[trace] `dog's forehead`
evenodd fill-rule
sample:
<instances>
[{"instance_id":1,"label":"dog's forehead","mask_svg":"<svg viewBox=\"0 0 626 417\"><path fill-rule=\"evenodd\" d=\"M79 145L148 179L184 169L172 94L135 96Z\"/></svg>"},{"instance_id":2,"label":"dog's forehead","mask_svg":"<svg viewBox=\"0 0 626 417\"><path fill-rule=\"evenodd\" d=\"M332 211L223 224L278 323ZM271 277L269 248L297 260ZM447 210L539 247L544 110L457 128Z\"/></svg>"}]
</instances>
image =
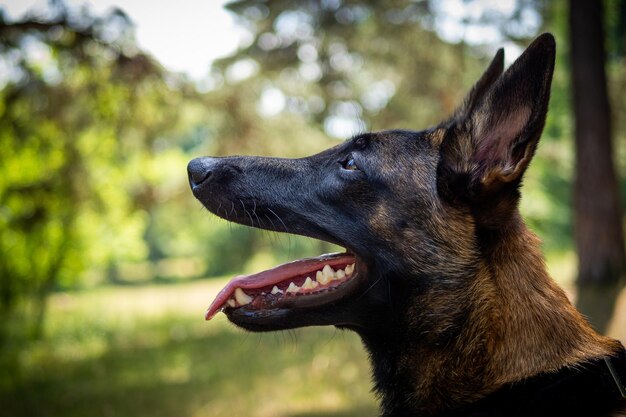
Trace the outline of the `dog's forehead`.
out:
<instances>
[{"instance_id":1,"label":"dog's forehead","mask_svg":"<svg viewBox=\"0 0 626 417\"><path fill-rule=\"evenodd\" d=\"M433 145L439 145L440 129L428 129L423 131L403 130L388 130L361 134L354 137L354 143L365 142L369 142L384 148L400 148L408 146L415 149L426 148L433 148Z\"/></svg>"},{"instance_id":2,"label":"dog's forehead","mask_svg":"<svg viewBox=\"0 0 626 417\"><path fill-rule=\"evenodd\" d=\"M420 188L428 195L432 194L437 164L439 160L439 143L433 137L435 130L412 131L408 130L389 130L369 133L355 137L355 148L359 148L358 141L366 142L362 161L370 179L374 178L387 184L390 190L394 189L401 193L408 187L413 190Z\"/></svg>"},{"instance_id":3,"label":"dog's forehead","mask_svg":"<svg viewBox=\"0 0 626 417\"><path fill-rule=\"evenodd\" d=\"M419 164L425 159L429 160L438 156L438 151L440 142L437 138L440 136L435 129L418 131L404 130L391 130L367 133L359 135L353 138L352 145L357 149L368 149L365 153L372 164L377 165L393 164L401 161L409 165Z\"/></svg>"}]
</instances>

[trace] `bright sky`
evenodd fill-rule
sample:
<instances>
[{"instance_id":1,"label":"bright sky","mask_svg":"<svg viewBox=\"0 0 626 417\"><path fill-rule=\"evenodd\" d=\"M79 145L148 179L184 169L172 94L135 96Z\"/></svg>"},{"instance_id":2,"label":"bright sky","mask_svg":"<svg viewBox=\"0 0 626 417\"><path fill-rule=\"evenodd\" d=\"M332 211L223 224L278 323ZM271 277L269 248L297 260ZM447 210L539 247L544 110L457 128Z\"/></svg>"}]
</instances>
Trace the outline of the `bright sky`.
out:
<instances>
[{"instance_id":1,"label":"bright sky","mask_svg":"<svg viewBox=\"0 0 626 417\"><path fill-rule=\"evenodd\" d=\"M115 6L125 11L136 25L136 36L140 47L149 52L168 69L189 74L192 78L201 79L207 74L211 62L234 51L246 33L235 24L233 17L222 7L228 0L161 0L157 2L149 0L68 0L67 3L72 6L88 4L96 14L100 14ZM47 0L0 0L0 5L12 19L19 19L28 11L34 8L40 9L46 6Z\"/></svg>"},{"instance_id":2,"label":"bright sky","mask_svg":"<svg viewBox=\"0 0 626 417\"><path fill-rule=\"evenodd\" d=\"M140 47L149 52L168 69L179 72L184 72L198 81L207 75L210 64L214 59L228 55L249 36L241 27L237 26L232 15L222 7L229 0L161 0L157 2L153 0L66 0L69 5L76 6L88 4L96 14L102 14L112 7L117 6L126 12L136 25L136 36ZM498 42L507 49L507 59L509 63L521 52L511 41L506 41L495 27L476 25L464 25L460 23L467 18L477 18L485 9L509 15L514 11L515 0L486 0L471 2L460 0L446 0L433 3L438 10L435 26L437 33L444 39L450 42L458 42L462 39L471 44ZM0 5L12 19L18 19L31 9L43 9L46 5L48 0L0 0ZM539 28L540 16L528 12L524 18L528 26Z\"/></svg>"}]
</instances>

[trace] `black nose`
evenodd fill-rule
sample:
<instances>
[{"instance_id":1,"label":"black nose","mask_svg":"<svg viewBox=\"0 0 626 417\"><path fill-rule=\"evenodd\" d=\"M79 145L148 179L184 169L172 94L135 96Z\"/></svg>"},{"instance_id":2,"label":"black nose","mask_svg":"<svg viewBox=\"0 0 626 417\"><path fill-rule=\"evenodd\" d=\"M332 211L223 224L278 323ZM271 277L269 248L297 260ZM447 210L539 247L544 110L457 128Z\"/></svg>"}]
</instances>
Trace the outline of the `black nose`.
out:
<instances>
[{"instance_id":1,"label":"black nose","mask_svg":"<svg viewBox=\"0 0 626 417\"><path fill-rule=\"evenodd\" d=\"M206 157L202 157L200 158L196 158L189 162L187 168L189 181L192 188L201 184L205 181L211 177L215 163L214 158Z\"/></svg>"}]
</instances>

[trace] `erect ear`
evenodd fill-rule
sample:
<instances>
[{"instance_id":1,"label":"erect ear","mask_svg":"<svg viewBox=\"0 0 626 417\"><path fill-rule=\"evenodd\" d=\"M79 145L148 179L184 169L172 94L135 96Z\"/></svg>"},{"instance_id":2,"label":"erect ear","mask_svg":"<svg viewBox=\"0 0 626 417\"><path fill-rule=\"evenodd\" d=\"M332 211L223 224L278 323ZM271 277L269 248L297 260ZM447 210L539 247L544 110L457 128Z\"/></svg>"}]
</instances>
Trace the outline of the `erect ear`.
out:
<instances>
[{"instance_id":1,"label":"erect ear","mask_svg":"<svg viewBox=\"0 0 626 417\"><path fill-rule=\"evenodd\" d=\"M442 163L447 179L457 183L461 182L469 197L481 198L510 185L516 189L534 153L545 122L548 105L555 58L555 42L552 34L543 34L536 39L505 73L491 84L487 81L493 77L488 70L469 95L467 110L459 112L450 124L441 148ZM474 94L474 91L485 90L484 84L490 84L486 91Z\"/></svg>"}]
</instances>

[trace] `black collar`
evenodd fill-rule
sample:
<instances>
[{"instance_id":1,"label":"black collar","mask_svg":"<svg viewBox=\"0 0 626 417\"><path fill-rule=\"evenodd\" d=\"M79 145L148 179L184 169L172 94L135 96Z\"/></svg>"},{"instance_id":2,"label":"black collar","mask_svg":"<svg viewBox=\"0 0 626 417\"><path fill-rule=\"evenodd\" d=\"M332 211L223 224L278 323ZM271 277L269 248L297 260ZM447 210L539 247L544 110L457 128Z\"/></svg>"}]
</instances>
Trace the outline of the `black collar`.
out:
<instances>
[{"instance_id":1,"label":"black collar","mask_svg":"<svg viewBox=\"0 0 626 417\"><path fill-rule=\"evenodd\" d=\"M626 408L626 351L623 350L613 356L600 358L572 367L567 367L553 373L544 373L503 387L479 401L450 413L444 413L440 417L555 417L561 416L574 417L595 417L608 416L613 412Z\"/></svg>"}]
</instances>

